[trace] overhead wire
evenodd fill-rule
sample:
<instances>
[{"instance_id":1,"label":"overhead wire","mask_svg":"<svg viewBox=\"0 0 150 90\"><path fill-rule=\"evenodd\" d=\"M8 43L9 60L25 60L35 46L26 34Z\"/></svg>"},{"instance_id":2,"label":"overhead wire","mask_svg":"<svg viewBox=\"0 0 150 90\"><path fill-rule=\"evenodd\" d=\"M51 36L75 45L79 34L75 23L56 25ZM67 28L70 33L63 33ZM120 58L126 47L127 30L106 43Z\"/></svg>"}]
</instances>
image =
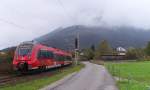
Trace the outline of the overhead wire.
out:
<instances>
[{"instance_id":1,"label":"overhead wire","mask_svg":"<svg viewBox=\"0 0 150 90\"><path fill-rule=\"evenodd\" d=\"M68 16L73 23L74 21L74 19L68 10L67 12L67 9L66 9L61 1L62 0L57 0L60 5L63 9L65 14L67 15L65 16ZM77 32L75 38L77 38L78 40L77 39L78 43L78 48L79 50L79 32ZM73 48L74 48L74 44L73 47L72 46L71 44L70 48L71 50L71 46ZM74 24L75 24L75 23L74 22ZM76 26L76 28L77 28L77 27ZM74 40L73 39L73 41L74 41Z\"/></svg>"},{"instance_id":2,"label":"overhead wire","mask_svg":"<svg viewBox=\"0 0 150 90\"><path fill-rule=\"evenodd\" d=\"M62 8L63 10L67 17L68 16L69 17L71 21L75 21L74 20L71 14L70 13L65 7L61 0L57 0L59 4Z\"/></svg>"},{"instance_id":3,"label":"overhead wire","mask_svg":"<svg viewBox=\"0 0 150 90\"><path fill-rule=\"evenodd\" d=\"M24 27L13 22L8 21L1 18L0 17L0 21L11 25L18 28L22 29L26 29Z\"/></svg>"},{"instance_id":4,"label":"overhead wire","mask_svg":"<svg viewBox=\"0 0 150 90\"><path fill-rule=\"evenodd\" d=\"M21 29L25 29L26 28L22 26L10 21L8 21L4 19L0 18L0 22L3 22L9 24L13 26ZM64 6L61 0L57 0L59 4L62 8L64 12L66 15L67 16L69 17L72 22L74 20L70 14Z\"/></svg>"}]
</instances>

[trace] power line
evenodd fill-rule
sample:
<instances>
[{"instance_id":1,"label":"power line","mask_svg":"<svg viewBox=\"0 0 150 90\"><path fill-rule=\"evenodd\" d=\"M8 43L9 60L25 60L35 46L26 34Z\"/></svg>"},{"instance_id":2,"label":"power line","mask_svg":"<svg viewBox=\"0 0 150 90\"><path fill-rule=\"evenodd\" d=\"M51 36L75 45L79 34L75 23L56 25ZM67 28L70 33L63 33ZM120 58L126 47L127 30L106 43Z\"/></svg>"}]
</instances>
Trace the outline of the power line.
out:
<instances>
[{"instance_id":1,"label":"power line","mask_svg":"<svg viewBox=\"0 0 150 90\"><path fill-rule=\"evenodd\" d=\"M24 29L26 28L22 26L10 21L8 21L4 19L0 18L0 21L11 25L18 28L23 29ZM75 21L74 20L70 14L69 12L68 14L68 12L61 1L62 0L57 0L61 7L63 8L64 12L66 15L67 16L69 17L71 21Z\"/></svg>"},{"instance_id":2,"label":"power line","mask_svg":"<svg viewBox=\"0 0 150 90\"><path fill-rule=\"evenodd\" d=\"M68 10L67 12L67 9L66 9L61 1L62 0L57 0L61 7L63 8L64 12L66 15L67 16L72 20L70 21L74 21L74 20L70 14Z\"/></svg>"},{"instance_id":3,"label":"power line","mask_svg":"<svg viewBox=\"0 0 150 90\"><path fill-rule=\"evenodd\" d=\"M24 29L26 28L22 26L10 21L8 21L4 19L0 18L0 21L11 25L18 28L23 29ZM64 11L65 14L67 14L65 15L69 17L71 21L75 21L74 20L70 14L64 6L61 0L57 0L60 5Z\"/></svg>"},{"instance_id":4,"label":"power line","mask_svg":"<svg viewBox=\"0 0 150 90\"><path fill-rule=\"evenodd\" d=\"M32 29L24 27L13 22L8 21L1 18L0 17L0 21L11 25L20 29L25 30L32 30Z\"/></svg>"},{"instance_id":5,"label":"power line","mask_svg":"<svg viewBox=\"0 0 150 90\"><path fill-rule=\"evenodd\" d=\"M0 21L11 25L21 29L26 29L24 27L14 23L15 22L12 22L5 20L1 18L0 17Z\"/></svg>"}]
</instances>

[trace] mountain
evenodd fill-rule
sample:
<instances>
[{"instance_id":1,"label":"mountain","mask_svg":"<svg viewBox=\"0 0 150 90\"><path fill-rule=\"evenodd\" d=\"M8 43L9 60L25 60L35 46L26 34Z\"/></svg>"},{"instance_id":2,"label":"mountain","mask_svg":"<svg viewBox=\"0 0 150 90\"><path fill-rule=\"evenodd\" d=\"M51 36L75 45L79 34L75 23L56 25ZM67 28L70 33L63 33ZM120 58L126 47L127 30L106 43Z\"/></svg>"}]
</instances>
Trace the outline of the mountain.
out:
<instances>
[{"instance_id":1,"label":"mountain","mask_svg":"<svg viewBox=\"0 0 150 90\"><path fill-rule=\"evenodd\" d=\"M92 27L88 26L76 25L77 26L72 26L64 28L59 28L56 30L55 30L52 32L40 37L35 39L37 41L41 43L45 44L49 46L60 48L68 50L69 49L73 49L74 47L74 40L78 33L80 38L79 40L80 46L80 48L85 48L89 47L94 44L95 45L97 46L102 40L107 40L113 48L121 46L126 48L131 47L144 47L149 40L150 42L150 32L149 30L145 30L137 28L124 26L116 27L98 27L94 26Z\"/></svg>"},{"instance_id":2,"label":"mountain","mask_svg":"<svg viewBox=\"0 0 150 90\"><path fill-rule=\"evenodd\" d=\"M5 48L1 50L0 51L0 52L4 52L15 51L16 47L17 46L13 46L11 47Z\"/></svg>"}]
</instances>

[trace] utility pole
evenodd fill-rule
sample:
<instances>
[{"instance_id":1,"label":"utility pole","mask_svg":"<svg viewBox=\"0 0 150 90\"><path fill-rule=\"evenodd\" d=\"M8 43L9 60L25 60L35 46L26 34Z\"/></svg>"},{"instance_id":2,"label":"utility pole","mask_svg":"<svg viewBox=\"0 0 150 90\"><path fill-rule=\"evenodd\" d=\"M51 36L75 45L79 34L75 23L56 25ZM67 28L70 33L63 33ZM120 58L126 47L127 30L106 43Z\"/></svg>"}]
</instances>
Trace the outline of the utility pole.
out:
<instances>
[{"instance_id":1,"label":"utility pole","mask_svg":"<svg viewBox=\"0 0 150 90\"><path fill-rule=\"evenodd\" d=\"M78 33L75 39L75 51L74 49L75 55L75 64L77 65L78 64L79 56L79 33Z\"/></svg>"}]
</instances>

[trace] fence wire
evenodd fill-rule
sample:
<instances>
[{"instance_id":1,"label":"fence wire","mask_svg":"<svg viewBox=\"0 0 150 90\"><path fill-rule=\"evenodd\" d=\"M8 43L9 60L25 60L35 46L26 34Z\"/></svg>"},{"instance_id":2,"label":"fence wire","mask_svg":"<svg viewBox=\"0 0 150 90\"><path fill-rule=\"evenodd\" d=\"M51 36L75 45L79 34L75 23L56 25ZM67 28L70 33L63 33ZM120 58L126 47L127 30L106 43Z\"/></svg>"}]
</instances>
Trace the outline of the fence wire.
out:
<instances>
[{"instance_id":1,"label":"fence wire","mask_svg":"<svg viewBox=\"0 0 150 90\"><path fill-rule=\"evenodd\" d=\"M122 70L123 72L122 68L121 70L119 66L111 64L108 64L107 67L109 71L112 75L113 76L115 77L113 78L117 80L117 85L120 87L119 90L150 90L150 86L138 81L136 81L131 73L128 73L128 76L125 78L122 77Z\"/></svg>"}]
</instances>

